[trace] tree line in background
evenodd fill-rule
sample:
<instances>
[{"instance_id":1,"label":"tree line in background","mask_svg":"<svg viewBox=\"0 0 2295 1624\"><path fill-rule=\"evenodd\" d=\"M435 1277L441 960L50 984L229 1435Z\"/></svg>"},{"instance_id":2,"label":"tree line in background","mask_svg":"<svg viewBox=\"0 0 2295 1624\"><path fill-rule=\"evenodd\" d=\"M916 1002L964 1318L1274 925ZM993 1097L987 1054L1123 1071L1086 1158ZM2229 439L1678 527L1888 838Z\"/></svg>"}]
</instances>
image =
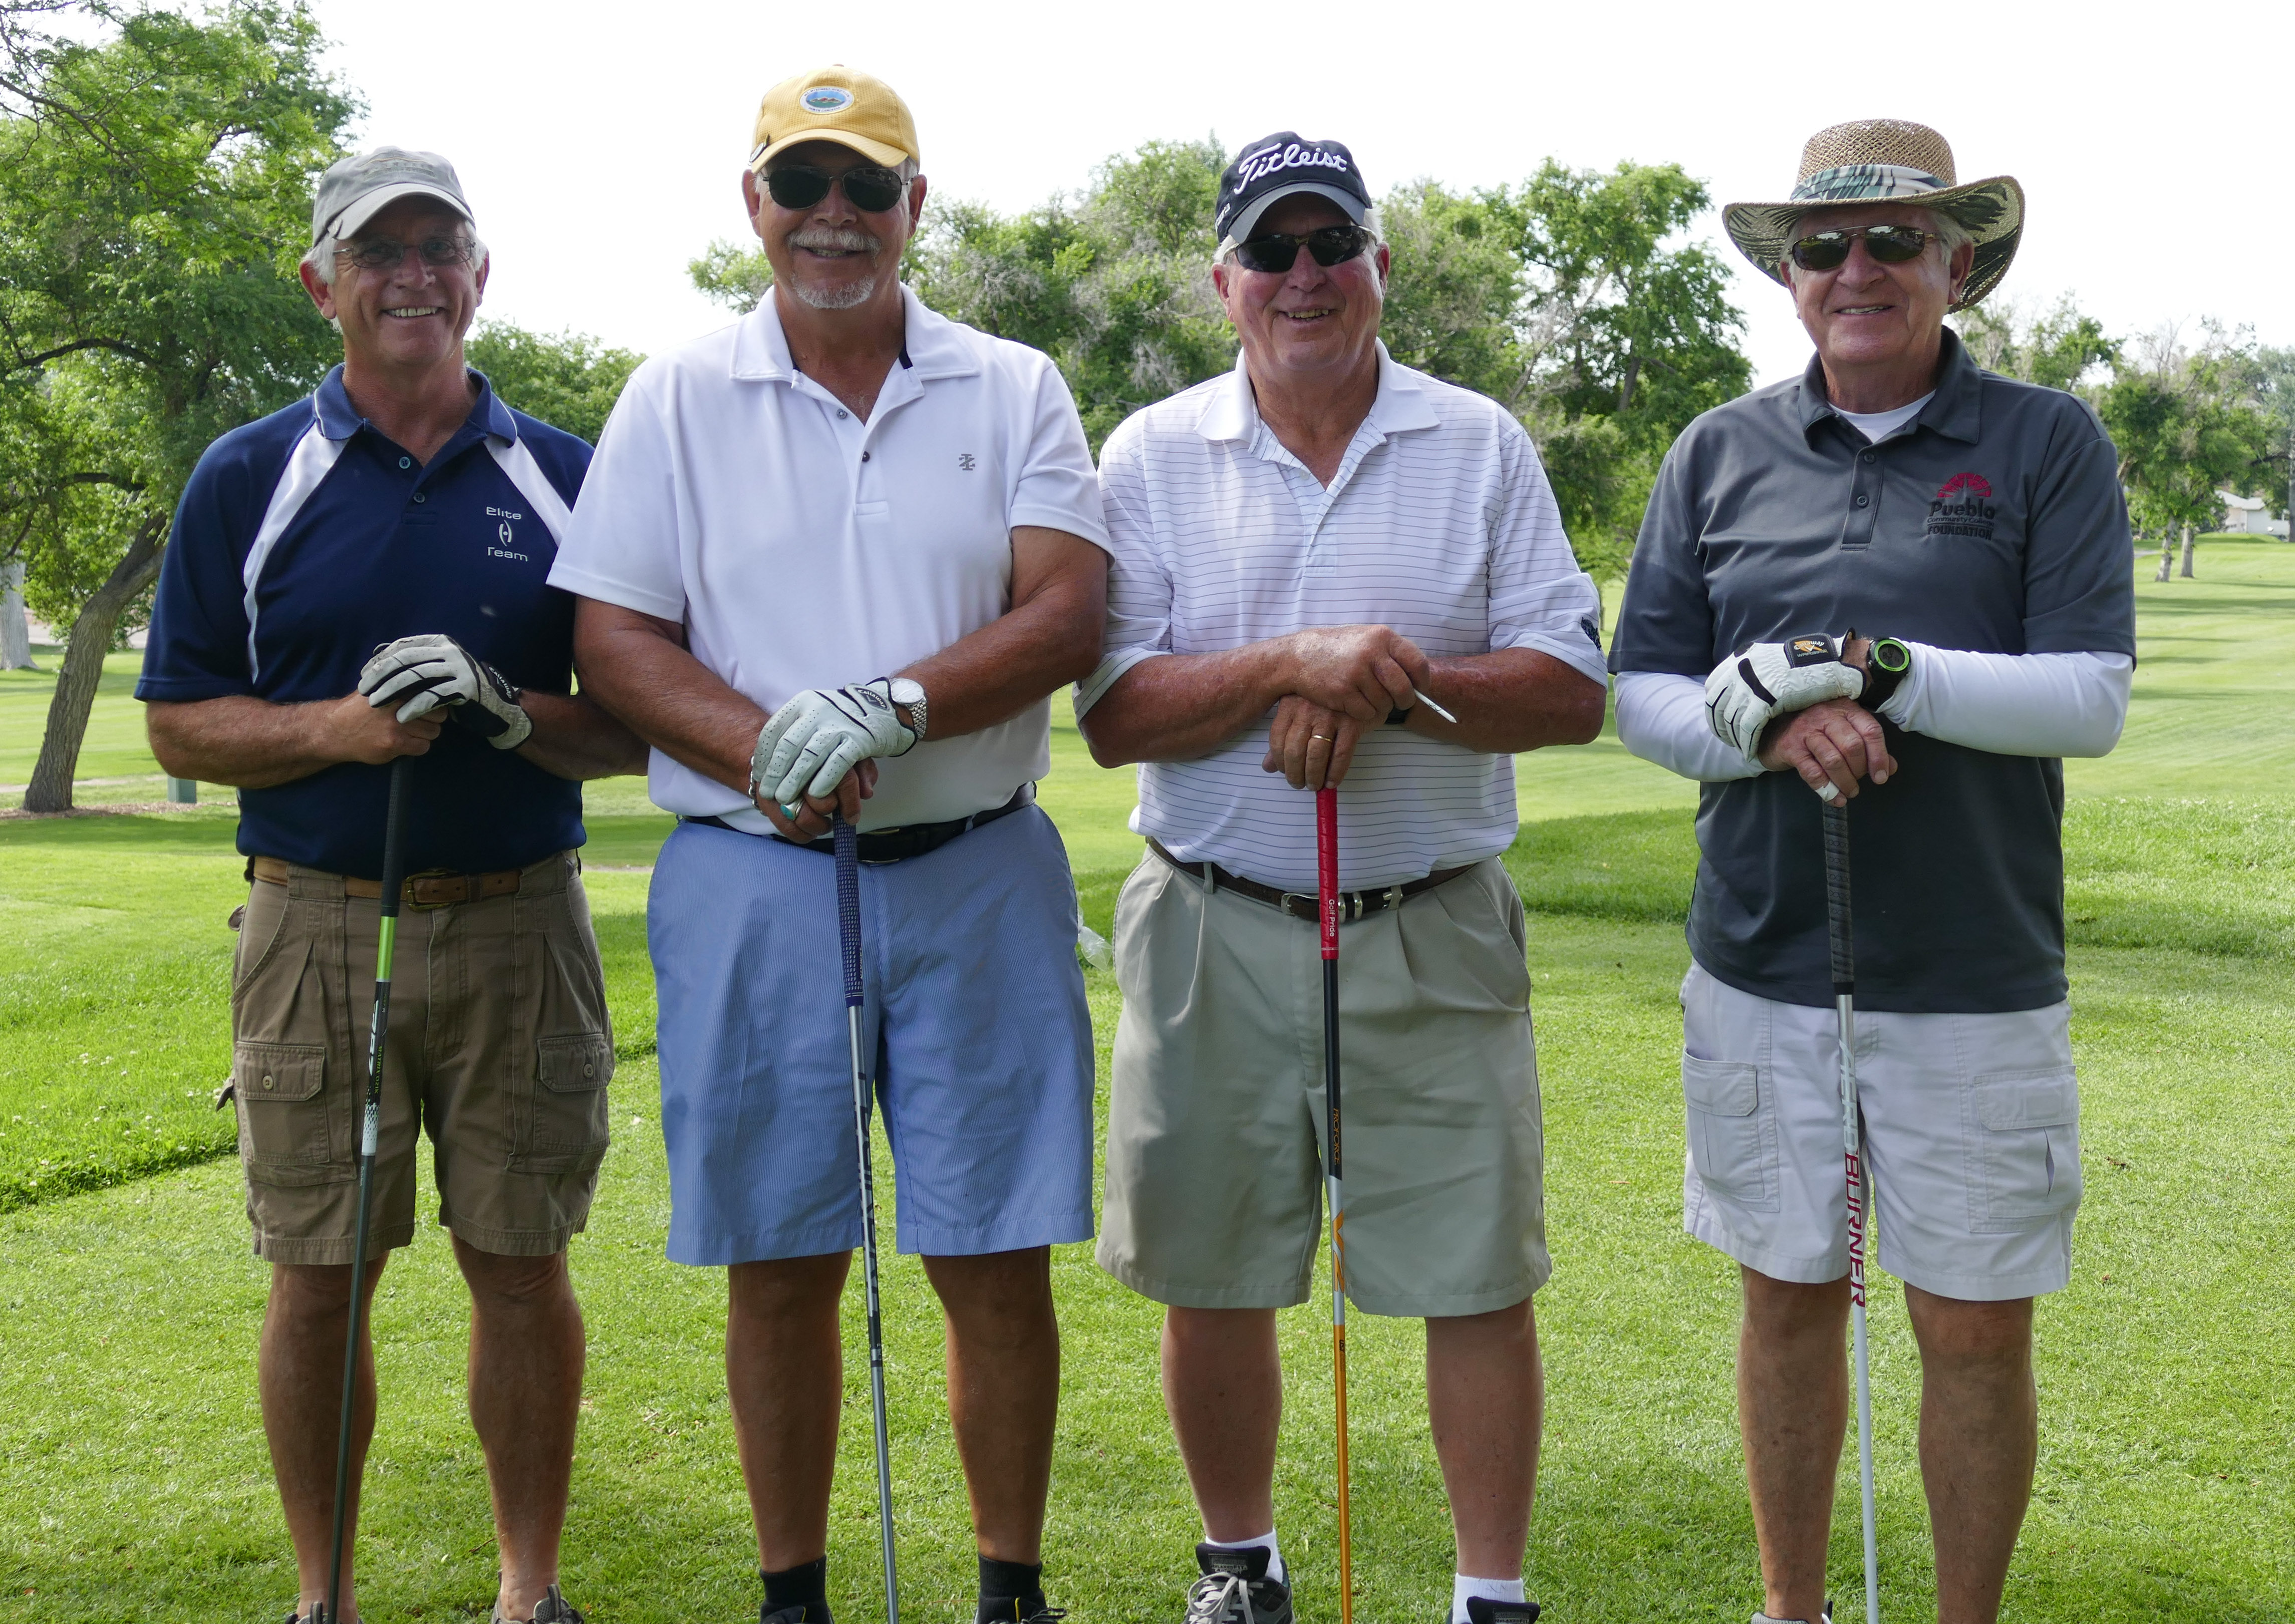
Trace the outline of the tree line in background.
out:
<instances>
[{"instance_id":1,"label":"tree line in background","mask_svg":"<svg viewBox=\"0 0 2295 1624\"><path fill-rule=\"evenodd\" d=\"M194 15L102 0L0 0L0 574L20 572L32 612L69 632L26 807L64 811L104 655L145 622L175 505L199 453L216 437L305 396L340 358L339 343L296 282L314 179L345 147L363 103L320 64L324 43L301 0L229 0ZM1394 188L1381 207L1395 265L1381 332L1397 360L1491 396L1517 417L1539 446L1580 563L1605 581L1622 577L1659 460L1684 425L1750 383L1724 260L1687 234L1711 205L1703 186L1675 164L1572 171L1549 160L1520 184L1460 192L1424 178ZM1236 350L1207 274L1221 146L1205 142L1154 142L1101 165L1085 188L1017 214L935 199L902 272L936 310L1052 355L1074 392L1093 448L1131 411L1231 368ZM2264 495L2284 514L2295 483L2295 355L2214 325L2117 339L2066 300L2037 314L2002 301L1956 319L1981 364L2090 399L2114 437L2138 533L2166 539L2215 522L2218 489ZM638 356L576 334L544 335L488 320L471 335L469 357L509 403L594 442ZM771 282L755 245L719 241L690 265L694 286L735 312L748 310ZM94 24L61 37L47 24L67 11Z\"/></svg>"}]
</instances>

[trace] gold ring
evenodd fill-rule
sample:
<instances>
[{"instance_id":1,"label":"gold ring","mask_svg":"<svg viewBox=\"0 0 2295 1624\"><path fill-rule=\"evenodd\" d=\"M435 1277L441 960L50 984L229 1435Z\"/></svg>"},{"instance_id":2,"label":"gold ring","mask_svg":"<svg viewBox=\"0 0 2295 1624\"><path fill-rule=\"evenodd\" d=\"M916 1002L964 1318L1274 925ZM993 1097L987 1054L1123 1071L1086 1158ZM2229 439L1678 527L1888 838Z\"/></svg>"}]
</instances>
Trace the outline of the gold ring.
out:
<instances>
[{"instance_id":1,"label":"gold ring","mask_svg":"<svg viewBox=\"0 0 2295 1624\"><path fill-rule=\"evenodd\" d=\"M1316 733L1311 736L1313 741L1332 742L1333 736Z\"/></svg>"}]
</instances>

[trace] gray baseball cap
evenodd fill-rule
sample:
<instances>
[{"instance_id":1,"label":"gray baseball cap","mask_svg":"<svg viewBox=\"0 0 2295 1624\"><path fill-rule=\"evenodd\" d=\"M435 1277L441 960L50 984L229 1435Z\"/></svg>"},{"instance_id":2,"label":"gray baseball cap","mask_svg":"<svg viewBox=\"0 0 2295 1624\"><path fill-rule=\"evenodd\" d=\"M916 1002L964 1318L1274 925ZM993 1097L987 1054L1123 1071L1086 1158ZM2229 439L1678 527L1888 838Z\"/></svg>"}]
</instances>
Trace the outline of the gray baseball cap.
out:
<instances>
[{"instance_id":1,"label":"gray baseball cap","mask_svg":"<svg viewBox=\"0 0 2295 1624\"><path fill-rule=\"evenodd\" d=\"M315 190L312 219L312 244L328 237L350 238L380 210L403 197L427 196L442 202L476 226L452 163L438 154L386 146L338 160L323 174Z\"/></svg>"}]
</instances>

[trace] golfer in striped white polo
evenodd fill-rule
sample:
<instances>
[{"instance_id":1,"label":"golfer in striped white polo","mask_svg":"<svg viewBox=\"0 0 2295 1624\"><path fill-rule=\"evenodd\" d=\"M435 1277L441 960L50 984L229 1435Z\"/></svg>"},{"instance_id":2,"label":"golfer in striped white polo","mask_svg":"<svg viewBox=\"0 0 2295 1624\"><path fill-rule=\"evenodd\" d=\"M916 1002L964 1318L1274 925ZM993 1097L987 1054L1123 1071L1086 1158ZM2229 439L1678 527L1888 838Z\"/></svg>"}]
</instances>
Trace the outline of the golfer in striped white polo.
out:
<instances>
[{"instance_id":1,"label":"golfer in striped white polo","mask_svg":"<svg viewBox=\"0 0 2295 1624\"><path fill-rule=\"evenodd\" d=\"M1522 1574L1538 1449L1542 1387L1530 1297L1550 1271L1543 1235L1542 1141L1521 903L1499 859L1516 834L1512 753L1592 739L1603 717L1597 589L1574 563L1537 455L1523 428L1492 401L1394 363L1376 339L1389 263L1368 194L1347 148L1286 133L1247 147L1221 179L1213 280L1242 350L1235 371L1133 415L1107 442L1100 473L1113 554L1104 662L1077 692L1080 724L1101 763L1140 763L1137 828L1151 843L1116 910L1116 967L1125 1002L1115 1041L1100 1263L1166 1309L1162 1373L1171 1416L1205 1525L1189 1620L1288 1624L1292 1610L1271 1498L1281 1395L1274 1310L1306 1301L1319 1232L1322 1041L1313 790L1339 786L1341 888L1351 893L1342 953L1349 1295L1362 1310L1426 1320L1430 1417L1453 1509L1459 1571L1449 1615L1459 1624L1528 1624Z\"/></svg>"}]
</instances>

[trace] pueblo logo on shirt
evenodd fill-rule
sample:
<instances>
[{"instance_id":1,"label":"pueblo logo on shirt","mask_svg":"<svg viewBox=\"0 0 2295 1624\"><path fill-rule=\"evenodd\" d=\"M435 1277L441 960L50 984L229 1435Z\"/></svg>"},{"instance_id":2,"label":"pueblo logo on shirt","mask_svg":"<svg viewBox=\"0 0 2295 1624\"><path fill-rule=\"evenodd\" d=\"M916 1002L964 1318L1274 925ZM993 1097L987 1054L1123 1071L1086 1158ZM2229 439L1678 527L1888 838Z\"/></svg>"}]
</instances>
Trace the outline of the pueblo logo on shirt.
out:
<instances>
[{"instance_id":1,"label":"pueblo logo on shirt","mask_svg":"<svg viewBox=\"0 0 2295 1624\"><path fill-rule=\"evenodd\" d=\"M1929 505L1926 529L1928 534L1991 539L1996 511L1991 486L1981 475L1965 471L1952 477L1938 492Z\"/></svg>"}]
</instances>

